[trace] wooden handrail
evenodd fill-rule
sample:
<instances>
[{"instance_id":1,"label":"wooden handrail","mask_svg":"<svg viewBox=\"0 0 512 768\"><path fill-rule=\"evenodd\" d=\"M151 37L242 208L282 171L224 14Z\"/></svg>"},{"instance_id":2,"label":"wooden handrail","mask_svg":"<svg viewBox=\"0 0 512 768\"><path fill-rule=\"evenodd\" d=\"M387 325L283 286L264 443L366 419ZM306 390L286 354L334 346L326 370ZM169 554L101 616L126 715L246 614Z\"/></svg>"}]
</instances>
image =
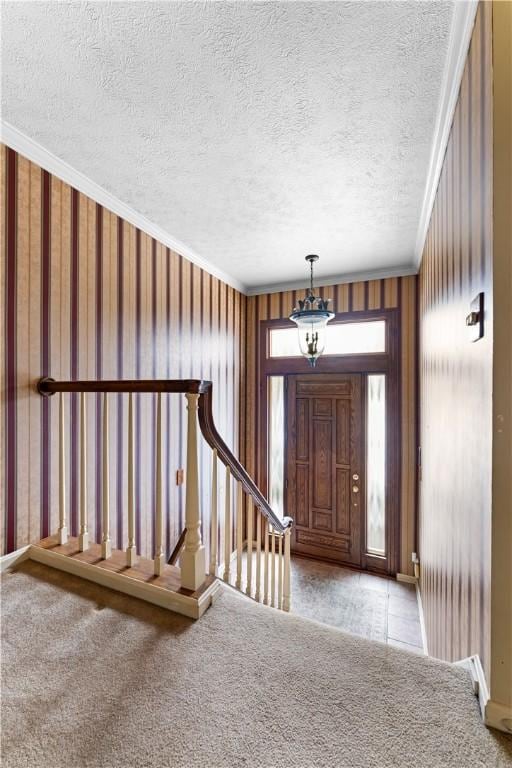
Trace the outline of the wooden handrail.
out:
<instances>
[{"instance_id":1,"label":"wooden handrail","mask_svg":"<svg viewBox=\"0 0 512 768\"><path fill-rule=\"evenodd\" d=\"M57 381L49 377L38 380L37 389L42 396L50 396L58 392L115 393L186 393L199 395L198 412L199 424L204 438L212 449L217 449L218 458L229 467L234 478L240 482L245 492L251 496L255 504L269 521L276 532L282 533L292 525L293 519L287 516L281 520L274 512L266 499L245 469L232 453L217 431L213 420L212 405L212 381L196 379L176 380L155 379L151 380L108 380L76 381Z\"/></svg>"},{"instance_id":2,"label":"wooden handrail","mask_svg":"<svg viewBox=\"0 0 512 768\"><path fill-rule=\"evenodd\" d=\"M176 380L157 379L153 380L119 380L57 381L48 377L38 380L37 389L42 396L50 396L58 392L116 393L179 393L202 394L212 388L212 381L194 379Z\"/></svg>"},{"instance_id":3,"label":"wooden handrail","mask_svg":"<svg viewBox=\"0 0 512 768\"><path fill-rule=\"evenodd\" d=\"M212 405L212 391L211 386L199 395L199 423L203 436L212 449L216 449L218 456L225 465L229 467L234 478L240 482L245 492L251 496L255 504L268 519L276 531L282 533L292 525L293 520L289 517L285 517L281 520L274 512L265 498L246 470L234 456L217 431L213 420Z\"/></svg>"}]
</instances>

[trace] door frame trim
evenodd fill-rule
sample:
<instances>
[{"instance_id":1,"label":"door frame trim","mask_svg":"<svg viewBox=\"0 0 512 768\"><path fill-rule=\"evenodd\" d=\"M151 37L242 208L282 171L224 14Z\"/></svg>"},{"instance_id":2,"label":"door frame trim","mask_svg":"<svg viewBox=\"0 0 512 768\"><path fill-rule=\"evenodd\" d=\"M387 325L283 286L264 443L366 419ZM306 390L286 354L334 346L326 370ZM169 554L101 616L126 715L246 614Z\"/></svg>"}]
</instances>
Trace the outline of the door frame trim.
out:
<instances>
[{"instance_id":1,"label":"door frame trim","mask_svg":"<svg viewBox=\"0 0 512 768\"><path fill-rule=\"evenodd\" d=\"M383 558L366 553L366 525L361 526L361 569L393 575L399 571L401 523L401 477L402 467L401 444L401 346L400 313L398 308L336 313L333 322L361 322L381 319L386 321L386 353L330 356L321 356L315 369L308 369L303 357L268 358L269 329L296 327L287 319L260 320L258 331L258 371L257 416L258 434L262 437L257 442L257 483L268 498L268 377L272 375L348 373L362 374L363 430L366 425L366 374L383 373L387 375L387 414L386 418L387 434L386 444L387 452L388 480L386 490L386 540L387 556Z\"/></svg>"}]
</instances>

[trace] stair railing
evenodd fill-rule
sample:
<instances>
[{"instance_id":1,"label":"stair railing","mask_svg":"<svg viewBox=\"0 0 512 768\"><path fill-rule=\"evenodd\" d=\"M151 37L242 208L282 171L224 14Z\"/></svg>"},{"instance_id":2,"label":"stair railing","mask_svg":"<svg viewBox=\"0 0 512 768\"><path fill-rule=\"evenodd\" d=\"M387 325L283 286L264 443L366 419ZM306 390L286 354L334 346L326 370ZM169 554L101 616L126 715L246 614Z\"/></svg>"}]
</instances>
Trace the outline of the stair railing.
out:
<instances>
[{"instance_id":1,"label":"stair railing","mask_svg":"<svg viewBox=\"0 0 512 768\"><path fill-rule=\"evenodd\" d=\"M199 423L203 437L212 449L212 505L210 521L211 537L209 572L218 575L257 601L286 611L290 611L291 597L291 573L290 550L292 518L277 516L256 484L219 435L214 423L212 409L212 388L208 387L199 397ZM219 489L218 462L224 465L224 484L225 494L223 516L218 508ZM233 489L236 510L233 526L231 496ZM224 546L220 553L217 545L223 539Z\"/></svg>"},{"instance_id":2,"label":"stair railing","mask_svg":"<svg viewBox=\"0 0 512 768\"><path fill-rule=\"evenodd\" d=\"M59 516L58 539L61 545L68 540L68 512L66 508L66 426L64 393L78 393L80 398L79 481L79 550L84 551L89 548L88 514L86 493L87 447L86 422L86 393L102 393L101 454L103 483L101 503L102 521L101 557L106 560L111 557L109 481L109 395L128 393L127 454L127 518L128 540L126 550L126 563L130 568L136 561L134 476L135 471L133 394L156 393L154 520L155 537L153 559L155 576L161 575L164 566L163 537L163 441L162 396L168 393L184 393L187 401L187 444L185 514L185 528L171 558L180 557L181 586L195 592L204 584L207 571L265 604L288 611L290 607L290 554L291 518L278 518L255 483L221 438L215 427L212 412L212 382L200 380L142 380L56 381L47 377L38 381L38 392L45 397L59 393ZM202 539L199 488L198 453L198 423L204 438L212 450L210 530L210 547L208 569ZM219 462L224 465L224 511L219 515ZM235 502L235 515L233 520L232 497Z\"/></svg>"}]
</instances>

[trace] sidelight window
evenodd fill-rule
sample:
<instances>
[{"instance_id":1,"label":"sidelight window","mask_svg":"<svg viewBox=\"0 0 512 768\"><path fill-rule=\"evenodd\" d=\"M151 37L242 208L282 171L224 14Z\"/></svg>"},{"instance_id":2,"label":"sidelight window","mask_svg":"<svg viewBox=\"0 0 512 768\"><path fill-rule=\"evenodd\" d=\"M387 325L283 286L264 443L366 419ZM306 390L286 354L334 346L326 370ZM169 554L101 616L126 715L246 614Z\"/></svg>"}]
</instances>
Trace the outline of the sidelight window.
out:
<instances>
[{"instance_id":1,"label":"sidelight window","mask_svg":"<svg viewBox=\"0 0 512 768\"><path fill-rule=\"evenodd\" d=\"M268 458L269 490L269 501L272 508L281 518L284 514L284 376L270 376L269 381L269 445Z\"/></svg>"},{"instance_id":2,"label":"sidelight window","mask_svg":"<svg viewBox=\"0 0 512 768\"><path fill-rule=\"evenodd\" d=\"M368 553L381 556L385 556L385 507L386 421L385 417L386 411L385 399L386 395L386 375L378 375L368 375L367 398L367 510L366 530L367 548Z\"/></svg>"}]
</instances>

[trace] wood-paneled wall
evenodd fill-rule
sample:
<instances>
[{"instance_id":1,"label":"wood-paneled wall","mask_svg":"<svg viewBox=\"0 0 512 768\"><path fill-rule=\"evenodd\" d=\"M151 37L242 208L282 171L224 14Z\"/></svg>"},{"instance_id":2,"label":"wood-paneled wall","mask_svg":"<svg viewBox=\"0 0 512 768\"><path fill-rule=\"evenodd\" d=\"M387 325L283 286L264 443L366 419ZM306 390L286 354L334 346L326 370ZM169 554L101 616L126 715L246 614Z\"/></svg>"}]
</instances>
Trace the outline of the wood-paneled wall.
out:
<instances>
[{"instance_id":1,"label":"wood-paneled wall","mask_svg":"<svg viewBox=\"0 0 512 768\"><path fill-rule=\"evenodd\" d=\"M412 575L411 555L416 546L416 485L415 481L416 441L416 276L409 276L334 285L317 288L324 298L331 298L335 312L388 308L398 308L400 313L401 343L401 438L402 446L401 469L401 523L400 572ZM246 439L246 464L249 471L258 479L258 429L257 396L259 377L257 356L260 321L287 318L304 291L287 291L247 297L247 340L245 417Z\"/></svg>"},{"instance_id":2,"label":"wood-paneled wall","mask_svg":"<svg viewBox=\"0 0 512 768\"><path fill-rule=\"evenodd\" d=\"M422 259L420 278L420 380L422 469L420 487L420 537L421 585L429 653L453 661L478 652L488 676L489 658L492 390L492 75L491 56L492 34L492 3L480 3ZM481 291L485 292L485 337L474 344L469 341L465 321L473 297Z\"/></svg>"},{"instance_id":3,"label":"wood-paneled wall","mask_svg":"<svg viewBox=\"0 0 512 768\"><path fill-rule=\"evenodd\" d=\"M1 145L2 257L1 269L2 325L0 332L2 371L1 441L3 457L1 473L2 535L1 553L9 552L56 530L58 515L57 433L58 399L44 399L35 392L35 382L44 374L58 379L147 378L208 378L214 381L214 413L220 432L237 454L240 431L240 392L244 385L245 297L18 154ZM137 395L136 483L138 536L142 554L153 554L152 491L155 404L152 395ZM167 552L173 548L183 524L184 489L176 486L175 471L184 465L184 397L165 398L165 540ZM126 544L126 488L125 467L127 403L117 396L111 401L111 508L114 514L114 546ZM88 495L92 535L97 541L100 534L101 473L96 472L100 448L100 403L94 395L88 401ZM69 448L68 489L72 534L76 534L78 507L78 402L75 396L67 404L69 416L67 438ZM206 480L209 450L201 452L203 511L208 511L209 484Z\"/></svg>"}]
</instances>

